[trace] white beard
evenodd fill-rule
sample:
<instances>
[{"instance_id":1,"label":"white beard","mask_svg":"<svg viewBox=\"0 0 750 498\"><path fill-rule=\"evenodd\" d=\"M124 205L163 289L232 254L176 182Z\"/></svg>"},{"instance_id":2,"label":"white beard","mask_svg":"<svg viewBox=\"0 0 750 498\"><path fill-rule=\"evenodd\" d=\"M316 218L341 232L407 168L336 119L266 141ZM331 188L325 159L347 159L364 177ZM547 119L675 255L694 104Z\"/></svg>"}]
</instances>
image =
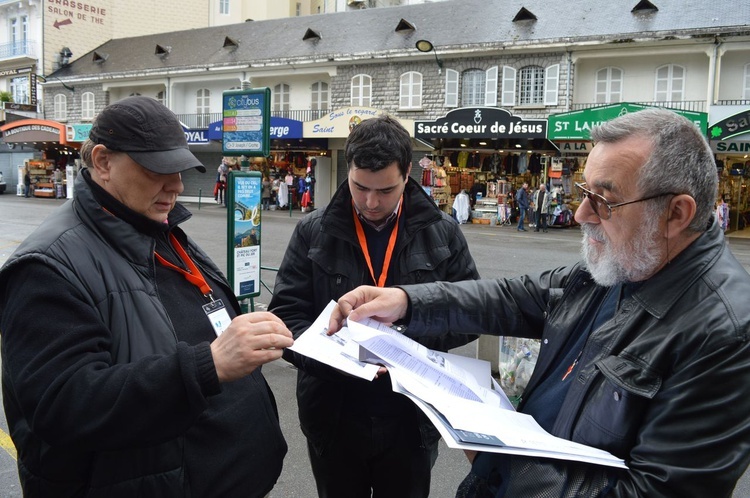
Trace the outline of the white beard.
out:
<instances>
[{"instance_id":1,"label":"white beard","mask_svg":"<svg viewBox=\"0 0 750 498\"><path fill-rule=\"evenodd\" d=\"M659 233L659 217L647 217L636 236L625 244L615 247L609 240L600 225L589 224L585 223L581 225L583 236L581 253L589 271L597 284L608 287L622 283L641 281L651 276L660 266L664 259L664 252L660 247ZM598 244L590 243L589 238L596 240Z\"/></svg>"}]
</instances>

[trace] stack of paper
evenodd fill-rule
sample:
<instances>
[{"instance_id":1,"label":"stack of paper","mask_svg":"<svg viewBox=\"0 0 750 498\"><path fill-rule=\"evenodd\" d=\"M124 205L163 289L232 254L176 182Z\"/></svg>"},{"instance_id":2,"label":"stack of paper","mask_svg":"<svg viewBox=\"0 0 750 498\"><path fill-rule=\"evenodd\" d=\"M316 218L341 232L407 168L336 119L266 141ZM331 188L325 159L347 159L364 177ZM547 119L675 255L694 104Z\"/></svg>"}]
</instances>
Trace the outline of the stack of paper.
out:
<instances>
[{"instance_id":1,"label":"stack of paper","mask_svg":"<svg viewBox=\"0 0 750 498\"><path fill-rule=\"evenodd\" d=\"M431 350L373 319L361 323L351 322L334 336L327 336L328 321L335 303L331 302L310 328L298 338L290 349L320 361L349 374L368 380L374 379L379 368L375 362L388 368L394 391L406 395L425 413L439 431L449 447L479 451L505 453L579 461L622 468L626 468L624 461L605 451L552 436L541 428L531 416L515 412L512 405L491 375L489 362Z\"/></svg>"}]
</instances>

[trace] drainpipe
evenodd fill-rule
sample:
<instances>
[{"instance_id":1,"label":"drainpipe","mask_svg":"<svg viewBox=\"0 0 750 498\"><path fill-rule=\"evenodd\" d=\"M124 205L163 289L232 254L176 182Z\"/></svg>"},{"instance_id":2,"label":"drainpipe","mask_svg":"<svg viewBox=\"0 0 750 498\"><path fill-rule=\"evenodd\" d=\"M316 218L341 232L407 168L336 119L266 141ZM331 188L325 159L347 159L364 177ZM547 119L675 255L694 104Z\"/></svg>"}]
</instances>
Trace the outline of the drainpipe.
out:
<instances>
[{"instance_id":1,"label":"drainpipe","mask_svg":"<svg viewBox=\"0 0 750 498\"><path fill-rule=\"evenodd\" d=\"M571 109L571 101L572 97L571 82L572 57L572 53L569 51L567 51L567 75L566 90L567 94L566 105L566 110L568 113Z\"/></svg>"},{"instance_id":2,"label":"drainpipe","mask_svg":"<svg viewBox=\"0 0 750 498\"><path fill-rule=\"evenodd\" d=\"M720 49L723 44L720 38L716 37L715 40L712 52L710 55L709 74L707 102L709 106L714 105L717 101L717 88L718 90L717 79L719 78L720 62Z\"/></svg>"}]
</instances>

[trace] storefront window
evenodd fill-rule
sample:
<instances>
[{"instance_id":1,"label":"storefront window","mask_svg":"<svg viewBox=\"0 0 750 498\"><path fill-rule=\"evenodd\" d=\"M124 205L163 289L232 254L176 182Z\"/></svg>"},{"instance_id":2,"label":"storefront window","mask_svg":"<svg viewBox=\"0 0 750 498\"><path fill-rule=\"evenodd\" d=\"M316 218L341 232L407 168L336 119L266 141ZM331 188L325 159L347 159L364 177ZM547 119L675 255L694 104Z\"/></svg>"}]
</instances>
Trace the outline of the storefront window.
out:
<instances>
[{"instance_id":1,"label":"storefront window","mask_svg":"<svg viewBox=\"0 0 750 498\"><path fill-rule=\"evenodd\" d=\"M29 79L27 75L22 77L18 77L10 79L10 90L13 97L13 102L21 104L29 104Z\"/></svg>"}]
</instances>

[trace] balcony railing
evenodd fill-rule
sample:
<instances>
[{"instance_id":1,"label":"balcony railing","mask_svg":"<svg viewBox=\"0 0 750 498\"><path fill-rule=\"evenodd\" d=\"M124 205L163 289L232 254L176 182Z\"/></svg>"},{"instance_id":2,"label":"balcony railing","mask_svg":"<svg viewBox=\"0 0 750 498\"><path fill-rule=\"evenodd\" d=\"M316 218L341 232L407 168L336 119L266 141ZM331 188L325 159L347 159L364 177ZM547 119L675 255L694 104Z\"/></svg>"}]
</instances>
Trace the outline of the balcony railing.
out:
<instances>
[{"instance_id":1,"label":"balcony railing","mask_svg":"<svg viewBox=\"0 0 750 498\"><path fill-rule=\"evenodd\" d=\"M206 129L211 123L222 120L222 113L206 113L204 114L176 114L179 120L187 127L191 129ZM285 111L272 111L270 116L295 120L304 122L317 120L329 113L329 110L289 110Z\"/></svg>"},{"instance_id":2,"label":"balcony railing","mask_svg":"<svg viewBox=\"0 0 750 498\"><path fill-rule=\"evenodd\" d=\"M34 42L29 40L0 44L0 59L3 59L15 57L26 56L31 58L35 58L34 53Z\"/></svg>"},{"instance_id":3,"label":"balcony railing","mask_svg":"<svg viewBox=\"0 0 750 498\"><path fill-rule=\"evenodd\" d=\"M685 111L706 112L706 102L698 100L696 101L640 101L634 102L628 101L628 103L658 107L666 107ZM615 103L608 104L600 103L575 103L571 105L571 110L578 110L607 105L617 104Z\"/></svg>"}]
</instances>

